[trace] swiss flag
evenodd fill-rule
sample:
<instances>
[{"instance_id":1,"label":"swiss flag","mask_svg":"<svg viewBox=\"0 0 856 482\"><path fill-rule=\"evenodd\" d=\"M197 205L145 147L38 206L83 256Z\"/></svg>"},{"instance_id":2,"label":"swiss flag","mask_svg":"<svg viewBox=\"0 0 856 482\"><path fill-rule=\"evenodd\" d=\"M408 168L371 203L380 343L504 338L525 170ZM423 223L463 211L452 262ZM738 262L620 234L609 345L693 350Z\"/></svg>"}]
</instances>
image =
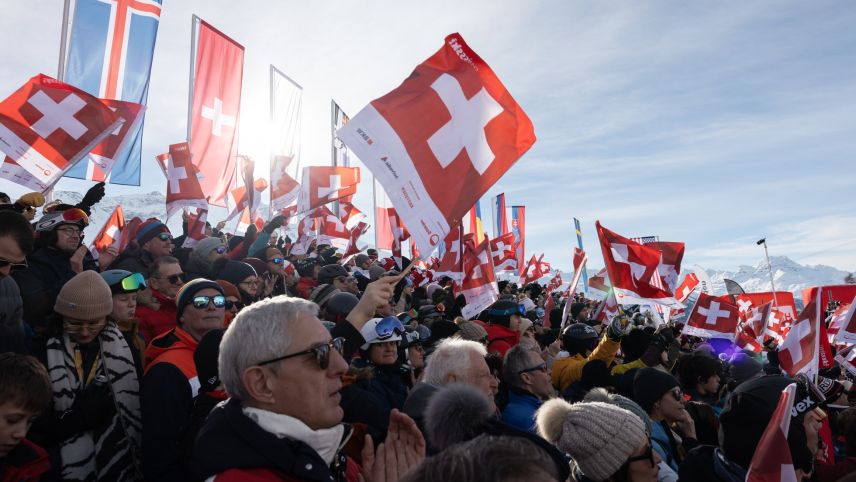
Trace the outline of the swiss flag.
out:
<instances>
[{"instance_id":1,"label":"swiss flag","mask_svg":"<svg viewBox=\"0 0 856 482\"><path fill-rule=\"evenodd\" d=\"M0 103L0 150L42 185L50 188L69 169L84 157L96 146L119 127L123 120L99 99L73 86L41 74L31 78L20 88Z\"/></svg>"},{"instance_id":2,"label":"swiss flag","mask_svg":"<svg viewBox=\"0 0 856 482\"><path fill-rule=\"evenodd\" d=\"M739 315L737 306L700 292L699 297L688 318L683 330L683 334L707 338L723 338L734 339L739 321Z\"/></svg>"},{"instance_id":3,"label":"swiss flag","mask_svg":"<svg viewBox=\"0 0 856 482\"><path fill-rule=\"evenodd\" d=\"M109 108L122 120L122 124L115 129L89 153L87 161L86 179L97 181L105 181L114 167L118 156L125 152L126 147L134 140L137 130L143 119L143 114L145 110L145 106L139 104L118 100L100 99Z\"/></svg>"},{"instance_id":4,"label":"swiss flag","mask_svg":"<svg viewBox=\"0 0 856 482\"><path fill-rule=\"evenodd\" d=\"M291 161L291 157L279 156L273 156L273 165L271 169L271 206L272 212L279 212L288 207L296 204L299 194L300 188L300 184L286 172L286 168Z\"/></svg>"},{"instance_id":5,"label":"swiss flag","mask_svg":"<svg viewBox=\"0 0 856 482\"><path fill-rule=\"evenodd\" d=\"M363 213L350 202L341 201L339 205L339 209L342 214L341 220L349 230L355 227L368 217Z\"/></svg>"},{"instance_id":6,"label":"swiss flag","mask_svg":"<svg viewBox=\"0 0 856 482\"><path fill-rule=\"evenodd\" d=\"M780 396L777 406L754 452L746 478L746 482L798 482L792 459L787 439L791 420L791 414L796 396L797 384L793 383L785 388Z\"/></svg>"},{"instance_id":7,"label":"swiss flag","mask_svg":"<svg viewBox=\"0 0 856 482\"><path fill-rule=\"evenodd\" d=\"M771 303L766 303L759 307L752 307L747 314L738 308L741 318L745 319L744 325L751 336L763 342L763 340L767 325L770 319L771 315L775 318L777 314L773 308Z\"/></svg>"},{"instance_id":8,"label":"swiss flag","mask_svg":"<svg viewBox=\"0 0 856 482\"><path fill-rule=\"evenodd\" d=\"M838 316L842 317L838 322L838 329L835 338L836 343L856 343L856 316L854 316L854 312L856 312L856 299L854 299L849 306L844 314Z\"/></svg>"},{"instance_id":9,"label":"swiss flag","mask_svg":"<svg viewBox=\"0 0 856 482\"><path fill-rule=\"evenodd\" d=\"M192 248L200 241L206 237L205 233L208 210L206 209L198 209L196 213L187 212L187 227L188 225L187 235L182 245L183 248Z\"/></svg>"},{"instance_id":10,"label":"swiss flag","mask_svg":"<svg viewBox=\"0 0 856 482\"><path fill-rule=\"evenodd\" d=\"M603 268L597 273L589 279L589 287L601 291L606 292L610 291L610 286L607 282L608 273L606 268Z\"/></svg>"},{"instance_id":11,"label":"swiss flag","mask_svg":"<svg viewBox=\"0 0 856 482\"><path fill-rule=\"evenodd\" d=\"M552 295L546 297L546 300L544 306L544 315L542 319L542 323L545 328L549 329L553 328L550 319L550 314L556 306L554 298Z\"/></svg>"},{"instance_id":12,"label":"swiss flag","mask_svg":"<svg viewBox=\"0 0 856 482\"><path fill-rule=\"evenodd\" d=\"M498 299L498 290L488 241L485 237L482 242L474 247L467 243L464 251L463 262L464 276L461 284L462 292L466 300L466 304L461 311L464 319L472 319Z\"/></svg>"},{"instance_id":13,"label":"swiss flag","mask_svg":"<svg viewBox=\"0 0 856 482\"><path fill-rule=\"evenodd\" d=\"M782 313L785 317L791 320L795 319L798 313L796 309L793 293L784 291L779 291L775 292L762 292L746 293L735 296L735 302L740 309L741 313L748 312L751 307L757 307L772 302L775 309Z\"/></svg>"},{"instance_id":14,"label":"swiss flag","mask_svg":"<svg viewBox=\"0 0 856 482\"><path fill-rule=\"evenodd\" d=\"M741 348L750 350L755 353L760 353L763 351L763 347L755 337L753 333L748 329L748 325L744 324L739 327L736 334L735 343Z\"/></svg>"},{"instance_id":15,"label":"swiss flag","mask_svg":"<svg viewBox=\"0 0 856 482\"><path fill-rule=\"evenodd\" d=\"M528 262L524 271L523 275L519 280L520 285L524 286L534 281L538 280L546 274L542 262L544 256L543 254L537 259L533 254Z\"/></svg>"},{"instance_id":16,"label":"swiss flag","mask_svg":"<svg viewBox=\"0 0 856 482\"><path fill-rule=\"evenodd\" d=\"M112 246L119 250L121 246L122 232L125 226L125 220L123 210L121 206L117 205L104 225L101 229L90 247L93 256L97 258L96 252L99 254Z\"/></svg>"},{"instance_id":17,"label":"swiss flag","mask_svg":"<svg viewBox=\"0 0 856 482\"><path fill-rule=\"evenodd\" d=\"M249 205L249 198L246 186L239 186L229 192L227 199L227 207L229 210L226 220L227 222L242 213ZM268 186L267 180L261 178L253 181L253 206L256 213L261 202L261 195Z\"/></svg>"},{"instance_id":18,"label":"swiss flag","mask_svg":"<svg viewBox=\"0 0 856 482\"><path fill-rule=\"evenodd\" d=\"M436 271L436 276L447 276L458 282L462 280L463 276L462 239L462 227L459 225L444 238L444 249L443 254L437 266Z\"/></svg>"},{"instance_id":19,"label":"swiss flag","mask_svg":"<svg viewBox=\"0 0 856 482\"><path fill-rule=\"evenodd\" d=\"M208 209L208 203L204 195L198 179L198 172L195 166L191 161L190 148L186 142L170 145L168 153L157 156L159 163L167 178L166 200L167 212L167 218L171 217L183 208Z\"/></svg>"},{"instance_id":20,"label":"swiss flag","mask_svg":"<svg viewBox=\"0 0 856 482\"><path fill-rule=\"evenodd\" d=\"M813 377L818 371L820 363L821 322L821 311L819 300L815 298L808 303L793 324L784 340L779 347L779 366L792 377L799 373L804 373L809 377Z\"/></svg>"},{"instance_id":21,"label":"swiss flag","mask_svg":"<svg viewBox=\"0 0 856 482\"><path fill-rule=\"evenodd\" d=\"M303 170L303 178L298 203L298 211L305 212L332 201L355 194L360 180L360 169L356 167L307 166Z\"/></svg>"},{"instance_id":22,"label":"swiss flag","mask_svg":"<svg viewBox=\"0 0 856 482\"><path fill-rule=\"evenodd\" d=\"M214 205L225 207L225 199L231 189L237 185L237 148L244 52L245 48L204 21L199 21L194 63L192 96L190 149L193 154L193 164L198 168L202 190Z\"/></svg>"},{"instance_id":23,"label":"swiss flag","mask_svg":"<svg viewBox=\"0 0 856 482\"><path fill-rule=\"evenodd\" d=\"M693 273L689 273L684 279L680 285L675 292L676 299L680 302L684 302L698 285L699 281L697 275Z\"/></svg>"},{"instance_id":24,"label":"swiss flag","mask_svg":"<svg viewBox=\"0 0 856 482\"><path fill-rule=\"evenodd\" d=\"M553 278L551 278L547 285L546 290L548 294L556 290L561 286L562 282L561 272L557 271Z\"/></svg>"},{"instance_id":25,"label":"swiss flag","mask_svg":"<svg viewBox=\"0 0 856 482\"><path fill-rule=\"evenodd\" d=\"M319 228L319 244L329 244L338 249L345 250L350 243L352 232L348 230L343 222L325 206L323 205L324 215L319 218L320 225Z\"/></svg>"},{"instance_id":26,"label":"swiss flag","mask_svg":"<svg viewBox=\"0 0 856 482\"><path fill-rule=\"evenodd\" d=\"M514 235L511 231L494 239L490 240L490 248L494 266L498 270L510 270L517 271L517 264L515 247L514 242Z\"/></svg>"},{"instance_id":27,"label":"swiss flag","mask_svg":"<svg viewBox=\"0 0 856 482\"><path fill-rule=\"evenodd\" d=\"M609 289L606 298L601 303L592 318L606 324L610 322L620 312L619 305L613 290ZM566 302L566 306L570 303L570 299Z\"/></svg>"},{"instance_id":28,"label":"swiss flag","mask_svg":"<svg viewBox=\"0 0 856 482\"><path fill-rule=\"evenodd\" d=\"M662 255L662 260L658 268L658 273L662 281L666 286L669 292L674 294L681 268L681 264L685 249L685 243L681 242L673 242L658 241L645 244L646 247L650 247L659 250Z\"/></svg>"},{"instance_id":29,"label":"swiss flag","mask_svg":"<svg viewBox=\"0 0 856 482\"><path fill-rule=\"evenodd\" d=\"M4 156L4 160L0 167L0 178L9 180L26 188L31 191L43 191L47 189L47 185L39 181L30 173L14 161L8 156Z\"/></svg>"},{"instance_id":30,"label":"swiss flag","mask_svg":"<svg viewBox=\"0 0 856 482\"><path fill-rule=\"evenodd\" d=\"M336 133L368 167L384 187L422 252L431 253L477 201L536 141L532 123L490 67L456 33L446 37L443 47L419 66L399 87L370 103Z\"/></svg>"},{"instance_id":31,"label":"swiss flag","mask_svg":"<svg viewBox=\"0 0 856 482\"><path fill-rule=\"evenodd\" d=\"M660 251L635 242L603 227L597 221L596 226L607 270L617 299L620 304L648 304L652 301L661 304L678 308L683 307L674 297L668 287L663 285L659 272L662 261L662 255Z\"/></svg>"},{"instance_id":32,"label":"swiss flag","mask_svg":"<svg viewBox=\"0 0 856 482\"><path fill-rule=\"evenodd\" d=\"M366 246L359 247L357 243L358 239L367 232L369 225L364 222L359 222L357 225L350 229L350 232L348 245L342 257L342 264L347 263L350 258L364 250Z\"/></svg>"}]
</instances>

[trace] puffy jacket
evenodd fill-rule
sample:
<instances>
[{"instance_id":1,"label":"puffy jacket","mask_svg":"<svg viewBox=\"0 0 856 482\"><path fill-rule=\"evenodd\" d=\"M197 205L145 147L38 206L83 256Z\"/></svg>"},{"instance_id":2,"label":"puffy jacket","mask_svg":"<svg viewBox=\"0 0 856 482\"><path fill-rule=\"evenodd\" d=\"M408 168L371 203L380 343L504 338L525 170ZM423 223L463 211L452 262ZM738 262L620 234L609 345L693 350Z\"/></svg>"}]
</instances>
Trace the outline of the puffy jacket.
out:
<instances>
[{"instance_id":1,"label":"puffy jacket","mask_svg":"<svg viewBox=\"0 0 856 482\"><path fill-rule=\"evenodd\" d=\"M512 388L509 392L508 397L508 402L505 408L502 412L501 420L506 423L524 431L532 433L536 433L535 424L535 413L542 404L541 400L534 395L525 391Z\"/></svg>"},{"instance_id":2,"label":"puffy jacket","mask_svg":"<svg viewBox=\"0 0 856 482\"><path fill-rule=\"evenodd\" d=\"M35 482L39 480L42 474L46 473L50 468L49 458L47 452L27 439L24 439L2 459L3 464L0 464L0 482Z\"/></svg>"},{"instance_id":3,"label":"puffy jacket","mask_svg":"<svg viewBox=\"0 0 856 482\"><path fill-rule=\"evenodd\" d=\"M488 344L487 349L489 353L496 353L504 357L507 351L519 343L520 333L502 325L487 323L483 325L488 335Z\"/></svg>"},{"instance_id":4,"label":"puffy jacket","mask_svg":"<svg viewBox=\"0 0 856 482\"><path fill-rule=\"evenodd\" d=\"M588 357L584 357L579 354L556 359L552 367L552 372L551 376L553 385L562 392L566 390L573 382L581 379L583 366L590 361L597 359L604 361L607 365L611 364L615 355L620 347L620 343L612 340L605 335L597 346Z\"/></svg>"},{"instance_id":5,"label":"puffy jacket","mask_svg":"<svg viewBox=\"0 0 856 482\"><path fill-rule=\"evenodd\" d=\"M359 477L359 466L340 450L330 467L313 449L302 441L278 437L262 428L243 413L240 401L231 399L213 410L198 437L191 463L193 477L187 480L212 480L216 482L308 481L327 482L343 481L356 482Z\"/></svg>"},{"instance_id":6,"label":"puffy jacket","mask_svg":"<svg viewBox=\"0 0 856 482\"><path fill-rule=\"evenodd\" d=\"M151 254L145 250L132 248L126 250L117 257L110 265L110 269L120 269L129 271L133 273L137 272L142 273L145 278L149 279L149 269L153 261Z\"/></svg>"},{"instance_id":7,"label":"puffy jacket","mask_svg":"<svg viewBox=\"0 0 856 482\"><path fill-rule=\"evenodd\" d=\"M135 316L139 321L139 331L146 343L150 343L156 338L177 326L177 308L174 300L169 298L152 288L150 295L140 292L138 296L138 305L135 312Z\"/></svg>"}]
</instances>

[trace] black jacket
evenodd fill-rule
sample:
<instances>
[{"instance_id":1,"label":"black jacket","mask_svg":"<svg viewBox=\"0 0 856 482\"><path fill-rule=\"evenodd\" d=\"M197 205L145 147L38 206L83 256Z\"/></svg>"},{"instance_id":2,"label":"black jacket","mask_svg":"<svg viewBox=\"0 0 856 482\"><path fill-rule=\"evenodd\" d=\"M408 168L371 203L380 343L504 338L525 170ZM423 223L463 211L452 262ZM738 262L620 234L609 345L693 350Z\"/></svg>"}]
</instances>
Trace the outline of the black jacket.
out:
<instances>
[{"instance_id":1,"label":"black jacket","mask_svg":"<svg viewBox=\"0 0 856 482\"><path fill-rule=\"evenodd\" d=\"M332 467L328 466L315 450L303 442L286 438L281 439L263 429L243 413L240 401L233 398L213 409L206 423L197 437L191 462L192 480L202 481L230 469L240 469L265 468L279 472L299 480L325 482L346 480L347 459L343 451L336 456Z\"/></svg>"},{"instance_id":2,"label":"black jacket","mask_svg":"<svg viewBox=\"0 0 856 482\"><path fill-rule=\"evenodd\" d=\"M701 445L688 452L687 456L679 468L679 480L683 481L704 482L743 482L746 477L746 470L725 458L721 450L713 446Z\"/></svg>"},{"instance_id":3,"label":"black jacket","mask_svg":"<svg viewBox=\"0 0 856 482\"><path fill-rule=\"evenodd\" d=\"M141 249L127 249L116 258L110 265L110 269L119 269L129 271L133 273L141 273L147 280L149 277L149 269L153 261L153 259L150 253Z\"/></svg>"}]
</instances>

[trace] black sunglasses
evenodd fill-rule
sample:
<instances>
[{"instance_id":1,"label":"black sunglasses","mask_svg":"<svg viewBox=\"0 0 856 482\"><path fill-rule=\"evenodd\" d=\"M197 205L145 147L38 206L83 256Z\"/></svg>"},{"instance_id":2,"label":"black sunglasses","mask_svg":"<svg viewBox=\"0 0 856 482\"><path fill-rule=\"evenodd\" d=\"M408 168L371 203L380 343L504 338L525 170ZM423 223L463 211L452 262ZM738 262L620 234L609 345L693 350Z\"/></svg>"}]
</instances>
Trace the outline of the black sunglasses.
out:
<instances>
[{"instance_id":1,"label":"black sunglasses","mask_svg":"<svg viewBox=\"0 0 856 482\"><path fill-rule=\"evenodd\" d=\"M224 308L226 303L226 298L222 295L206 296L201 295L193 297L192 302L193 306L198 309L204 309L208 307L210 303L214 302L213 303L216 308Z\"/></svg>"},{"instance_id":2,"label":"black sunglasses","mask_svg":"<svg viewBox=\"0 0 856 482\"><path fill-rule=\"evenodd\" d=\"M636 461L641 461L648 460L652 469L656 465L653 454L653 451L650 438L649 438L647 447L644 453L640 455L628 458L626 464L629 464Z\"/></svg>"},{"instance_id":3,"label":"black sunglasses","mask_svg":"<svg viewBox=\"0 0 856 482\"><path fill-rule=\"evenodd\" d=\"M529 373L529 372L538 371L547 372L547 367L546 363L541 363L539 365L518 371L518 374Z\"/></svg>"},{"instance_id":4,"label":"black sunglasses","mask_svg":"<svg viewBox=\"0 0 856 482\"><path fill-rule=\"evenodd\" d=\"M20 262L15 262L8 260L4 258L0 258L0 268L5 268L9 266L13 268L22 268L28 266L26 259Z\"/></svg>"},{"instance_id":5,"label":"black sunglasses","mask_svg":"<svg viewBox=\"0 0 856 482\"><path fill-rule=\"evenodd\" d=\"M243 302L229 300L227 299L225 302L225 308L231 310L234 306L239 312L244 306Z\"/></svg>"},{"instance_id":6,"label":"black sunglasses","mask_svg":"<svg viewBox=\"0 0 856 482\"><path fill-rule=\"evenodd\" d=\"M309 354L313 354L319 366L322 370L326 370L329 366L330 350L335 349L341 355L343 355L344 344L345 339L340 337L332 339L330 342L320 344L303 351L291 354L260 362L256 365L262 366L281 361L294 357Z\"/></svg>"},{"instance_id":7,"label":"black sunglasses","mask_svg":"<svg viewBox=\"0 0 856 482\"><path fill-rule=\"evenodd\" d=\"M179 273L181 274L176 274L165 277L158 277L158 279L162 279L166 280L172 284L176 285L181 284L183 283L185 274L183 273Z\"/></svg>"},{"instance_id":8,"label":"black sunglasses","mask_svg":"<svg viewBox=\"0 0 856 482\"><path fill-rule=\"evenodd\" d=\"M170 233L162 232L157 235L158 239L162 241L169 241L173 239L172 235Z\"/></svg>"}]
</instances>

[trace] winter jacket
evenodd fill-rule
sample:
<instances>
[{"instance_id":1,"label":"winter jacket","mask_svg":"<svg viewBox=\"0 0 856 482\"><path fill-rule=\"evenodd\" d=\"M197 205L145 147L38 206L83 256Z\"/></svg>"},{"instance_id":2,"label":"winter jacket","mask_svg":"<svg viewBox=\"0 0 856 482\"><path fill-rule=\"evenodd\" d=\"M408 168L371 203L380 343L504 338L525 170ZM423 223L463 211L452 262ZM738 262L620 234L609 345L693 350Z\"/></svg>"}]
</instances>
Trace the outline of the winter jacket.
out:
<instances>
[{"instance_id":1,"label":"winter jacket","mask_svg":"<svg viewBox=\"0 0 856 482\"><path fill-rule=\"evenodd\" d=\"M20 291L18 286L13 278L7 276L0 278L0 353L7 352L14 352L22 354L26 354L25 335L23 324L23 303Z\"/></svg>"},{"instance_id":2,"label":"winter jacket","mask_svg":"<svg viewBox=\"0 0 856 482\"><path fill-rule=\"evenodd\" d=\"M127 249L114 260L109 267L111 269L119 269L129 271L133 273L141 273L147 280L149 277L149 270L153 260L152 256L149 252L142 249L132 249Z\"/></svg>"},{"instance_id":3,"label":"winter jacket","mask_svg":"<svg viewBox=\"0 0 856 482\"><path fill-rule=\"evenodd\" d=\"M504 357L507 351L519 343L520 333L502 325L487 323L483 325L488 335L488 344L487 349L489 353L496 353Z\"/></svg>"},{"instance_id":4,"label":"winter jacket","mask_svg":"<svg viewBox=\"0 0 856 482\"><path fill-rule=\"evenodd\" d=\"M39 248L27 257L28 267L13 271L12 276L19 286L23 303L23 312L24 320L38 332L46 329L45 323L47 318L52 312L57 297L62 286L77 274L71 267L70 262L71 253L67 253L52 247ZM83 262L84 270L98 270L98 265L87 252Z\"/></svg>"},{"instance_id":5,"label":"winter jacket","mask_svg":"<svg viewBox=\"0 0 856 482\"><path fill-rule=\"evenodd\" d=\"M183 457L181 448L185 430L190 421L195 398L200 386L197 376L193 354L199 342L178 326L152 341L146 351L146 372L141 389L143 469L146 480L169 481L187 481L187 458Z\"/></svg>"},{"instance_id":6,"label":"winter jacket","mask_svg":"<svg viewBox=\"0 0 856 482\"><path fill-rule=\"evenodd\" d=\"M239 400L231 399L213 410L197 438L191 463L192 477L186 480L222 482L303 481L331 482L336 481L357 481L359 476L359 466L340 450L330 466L308 445L301 441L279 437L265 430L244 414Z\"/></svg>"},{"instance_id":7,"label":"winter jacket","mask_svg":"<svg viewBox=\"0 0 856 482\"><path fill-rule=\"evenodd\" d=\"M513 388L509 390L508 401L502 413L501 420L506 423L515 427L521 430L530 432L536 434L535 421L535 413L541 405L542 401L532 394L526 391Z\"/></svg>"},{"instance_id":8,"label":"winter jacket","mask_svg":"<svg viewBox=\"0 0 856 482\"><path fill-rule=\"evenodd\" d=\"M143 291L138 293L138 304L135 312L135 316L139 321L139 331L146 343L150 343L156 338L177 326L177 308L174 300L169 298L152 288L150 294Z\"/></svg>"},{"instance_id":9,"label":"winter jacket","mask_svg":"<svg viewBox=\"0 0 856 482\"><path fill-rule=\"evenodd\" d=\"M18 445L3 458L0 458L0 482L34 482L38 481L41 475L47 472L50 468L49 458L47 452L27 439L23 439Z\"/></svg>"},{"instance_id":10,"label":"winter jacket","mask_svg":"<svg viewBox=\"0 0 856 482\"><path fill-rule=\"evenodd\" d=\"M679 480L697 482L744 482L746 478L746 469L726 459L723 452L718 447L701 445L689 451L678 472Z\"/></svg>"},{"instance_id":11,"label":"winter jacket","mask_svg":"<svg viewBox=\"0 0 856 482\"><path fill-rule=\"evenodd\" d=\"M681 463L684 458L684 454L699 445L697 440L689 437L684 437L679 445L679 443L665 421L658 421L652 420L652 428L650 436L652 447L660 456L664 462L677 472Z\"/></svg>"},{"instance_id":12,"label":"winter jacket","mask_svg":"<svg viewBox=\"0 0 856 482\"><path fill-rule=\"evenodd\" d=\"M401 365L397 363L390 366L378 366L363 359L354 361L353 365L358 368L372 368L372 375L369 379L360 380L356 383L374 394L382 401L383 405L379 408L388 414L393 409L402 410L407 394L407 388L401 377Z\"/></svg>"},{"instance_id":13,"label":"winter jacket","mask_svg":"<svg viewBox=\"0 0 856 482\"><path fill-rule=\"evenodd\" d=\"M611 364L615 355L620 347L620 343L612 340L605 335L597 346L588 357L584 357L578 354L556 359L552 367L552 372L551 376L553 385L561 391L566 390L573 382L581 379L583 366L590 361L597 359L604 361L607 365Z\"/></svg>"},{"instance_id":14,"label":"winter jacket","mask_svg":"<svg viewBox=\"0 0 856 482\"><path fill-rule=\"evenodd\" d=\"M309 299L309 292L320 284L317 279L308 277L301 277L296 284L295 289L298 296L305 299Z\"/></svg>"}]
</instances>

